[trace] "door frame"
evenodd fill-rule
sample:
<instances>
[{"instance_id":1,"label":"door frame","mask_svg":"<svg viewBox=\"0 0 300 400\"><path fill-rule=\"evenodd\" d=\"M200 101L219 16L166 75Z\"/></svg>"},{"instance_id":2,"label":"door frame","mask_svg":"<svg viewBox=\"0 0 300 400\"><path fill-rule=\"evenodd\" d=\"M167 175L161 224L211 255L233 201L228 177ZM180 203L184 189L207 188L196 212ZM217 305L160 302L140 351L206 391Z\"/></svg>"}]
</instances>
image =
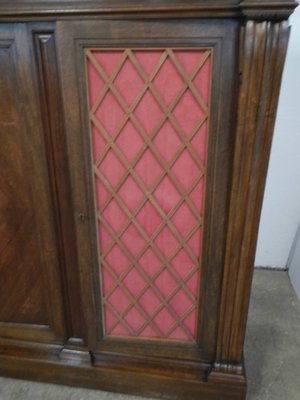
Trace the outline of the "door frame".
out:
<instances>
[{"instance_id":1,"label":"door frame","mask_svg":"<svg viewBox=\"0 0 300 400\"><path fill-rule=\"evenodd\" d=\"M76 230L76 246L79 265L82 298L86 335L86 346L93 352L94 358L103 360L104 354L109 353L150 357L154 354L161 357L202 362L214 362L217 343L219 315L226 242L226 236L229 208L230 185L234 145L235 104L238 78L237 64L238 34L237 23L233 21L211 20L162 20L158 21L118 20L98 20L57 22L57 36L58 56L61 76L69 163ZM84 49L88 47L110 48L163 47L196 48L209 47L213 49L213 59L211 109L208 150L202 255L197 343L195 344L162 341L142 340L103 337L101 327L101 308L96 298L100 298L97 236L90 136L90 124L88 113Z\"/></svg>"}]
</instances>

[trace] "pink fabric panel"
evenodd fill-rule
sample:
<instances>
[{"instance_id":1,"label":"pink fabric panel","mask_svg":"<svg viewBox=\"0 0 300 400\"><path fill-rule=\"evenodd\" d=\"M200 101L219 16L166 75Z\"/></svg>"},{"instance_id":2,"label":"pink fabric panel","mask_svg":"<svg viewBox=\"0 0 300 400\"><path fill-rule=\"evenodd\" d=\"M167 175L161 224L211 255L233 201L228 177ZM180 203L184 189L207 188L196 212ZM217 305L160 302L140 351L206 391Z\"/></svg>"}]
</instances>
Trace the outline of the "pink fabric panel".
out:
<instances>
[{"instance_id":1,"label":"pink fabric panel","mask_svg":"<svg viewBox=\"0 0 300 400\"><path fill-rule=\"evenodd\" d=\"M97 203L100 258L100 273L105 335L188 341L195 340L200 270L202 224L211 70L211 52L205 49L109 50L102 49L86 51L89 101L90 105L92 148L94 160L96 205Z\"/></svg>"}]
</instances>

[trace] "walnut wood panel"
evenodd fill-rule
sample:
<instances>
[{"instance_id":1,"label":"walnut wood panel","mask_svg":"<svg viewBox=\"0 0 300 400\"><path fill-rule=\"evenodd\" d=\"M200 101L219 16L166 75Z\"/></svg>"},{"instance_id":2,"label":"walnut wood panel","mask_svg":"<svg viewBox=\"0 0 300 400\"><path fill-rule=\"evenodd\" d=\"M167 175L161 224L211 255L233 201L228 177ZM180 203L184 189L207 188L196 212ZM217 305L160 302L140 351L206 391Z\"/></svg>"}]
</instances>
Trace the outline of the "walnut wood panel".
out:
<instances>
[{"instance_id":1,"label":"walnut wood panel","mask_svg":"<svg viewBox=\"0 0 300 400\"><path fill-rule=\"evenodd\" d=\"M28 187L26 164L27 164L23 134L20 121L22 117L18 113L18 101L14 93L18 94L13 49L13 39L6 42L0 39L0 108L1 112L0 125L1 132L0 165L1 172L0 179L0 229L1 241L0 254L1 258L0 271L1 280L0 301L0 321L34 324L48 324L48 320L45 294L43 290L43 280L42 271L37 267L40 262L36 232L34 211L31 204L31 194Z\"/></svg>"},{"instance_id":2,"label":"walnut wood panel","mask_svg":"<svg viewBox=\"0 0 300 400\"><path fill-rule=\"evenodd\" d=\"M35 1L31 0L15 0L13 3L6 0L0 0L0 19L23 18L45 18L49 17L58 19L62 18L78 16L88 17L100 15L105 18L106 16L120 18L120 16L129 15L139 18L170 18L211 17L215 18L244 17L272 19L288 18L296 6L296 2L292 0L219 0L215 1L199 0L193 0L185 1L175 0L171 1L163 0L152 2L145 0L137 1L139 0L130 1L114 0L90 1L70 0L62 2L56 0L52 1L46 0Z\"/></svg>"},{"instance_id":3,"label":"walnut wood panel","mask_svg":"<svg viewBox=\"0 0 300 400\"><path fill-rule=\"evenodd\" d=\"M8 25L1 28L0 38L1 98L0 103L1 117L0 121L1 127L1 183L0 198L1 220L1 243L0 274L1 278L0 303L0 336L44 340L50 340L64 335L64 328L60 284L59 265L53 221L52 196L49 184L49 173L46 161L45 144L39 118L39 109L32 77L30 49L25 25Z\"/></svg>"},{"instance_id":4,"label":"walnut wood panel","mask_svg":"<svg viewBox=\"0 0 300 400\"><path fill-rule=\"evenodd\" d=\"M198 373L196 379L192 379L187 375L179 378L177 374L166 376L162 374L157 375L144 372L139 372L132 370L127 370L85 366L81 364L54 362L52 353L50 358L49 353L47 357L34 359L30 358L0 356L0 371L3 376L13 376L20 379L24 379L44 381L55 383L63 383L72 386L79 386L115 392L115 391L159 399L198 400L245 400L246 392L246 386L227 381L219 382L218 385L204 381L202 368L198 366ZM173 370L169 363L169 371Z\"/></svg>"},{"instance_id":5,"label":"walnut wood panel","mask_svg":"<svg viewBox=\"0 0 300 400\"><path fill-rule=\"evenodd\" d=\"M195 20L188 23L173 21L167 23L155 22L120 21L116 22L98 21L66 23L58 23L58 37L60 61L62 76L68 146L71 165L72 192L74 201L77 239L83 297L88 339L88 347L92 350L119 352L149 355L153 353L188 359L212 360L215 351L220 288L223 265L225 236L227 219L232 149L232 136L233 122L231 118L234 105L233 95L238 74L236 69L235 54L237 47L236 25L204 21L200 24ZM199 304L199 314L197 343L183 346L170 344L158 340L145 346L138 342L103 337L101 306L96 299L101 298L99 283L99 269L96 218L94 199L94 181L90 139L90 120L88 111L84 48L120 47L127 48L138 47L146 45L150 47L213 48L212 76L218 76L218 79L212 79L212 99L207 164L207 183L204 214L202 274ZM71 69L66 66L75 64L77 68ZM220 100L224 105L221 109L218 105ZM222 54L233 55L225 59ZM70 49L66 54L65 48ZM83 216L76 219L76 215Z\"/></svg>"},{"instance_id":6,"label":"walnut wood panel","mask_svg":"<svg viewBox=\"0 0 300 400\"><path fill-rule=\"evenodd\" d=\"M249 21L241 33L240 69L242 80L239 97L232 189L223 284L223 288L217 354L216 371L222 372L234 371L243 374L243 347L251 285L259 219L273 130L278 99L281 76L283 68L289 33L288 23L255 22Z\"/></svg>"},{"instance_id":7,"label":"walnut wood panel","mask_svg":"<svg viewBox=\"0 0 300 400\"><path fill-rule=\"evenodd\" d=\"M68 340L79 344L83 335L82 326L82 308L81 299L79 295L79 285L76 253L70 251L75 242L72 212L72 199L70 195L70 187L66 153L66 148L63 119L61 111L63 106L61 97L56 55L55 36L52 24L32 24L29 29L34 41L34 47L36 59L41 111L45 140L47 149L49 174L52 193L53 207L55 211L55 224L58 252L61 266L62 288L64 295L65 314Z\"/></svg>"}]
</instances>

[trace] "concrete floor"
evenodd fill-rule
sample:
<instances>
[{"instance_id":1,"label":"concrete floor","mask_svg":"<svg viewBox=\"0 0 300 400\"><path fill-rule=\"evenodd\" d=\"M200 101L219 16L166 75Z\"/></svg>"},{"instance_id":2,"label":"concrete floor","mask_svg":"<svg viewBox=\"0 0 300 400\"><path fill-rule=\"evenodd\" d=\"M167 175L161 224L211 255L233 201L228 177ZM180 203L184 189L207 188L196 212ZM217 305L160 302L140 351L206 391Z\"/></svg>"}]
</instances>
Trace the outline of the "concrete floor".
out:
<instances>
[{"instance_id":1,"label":"concrete floor","mask_svg":"<svg viewBox=\"0 0 300 400\"><path fill-rule=\"evenodd\" d=\"M245 350L247 372L249 383L248 395L247 400L300 400L300 304L294 293L286 273L279 271L256 270L254 280ZM143 398L83 389L47 384L35 383L10 379L0 378L0 400L143 400Z\"/></svg>"}]
</instances>

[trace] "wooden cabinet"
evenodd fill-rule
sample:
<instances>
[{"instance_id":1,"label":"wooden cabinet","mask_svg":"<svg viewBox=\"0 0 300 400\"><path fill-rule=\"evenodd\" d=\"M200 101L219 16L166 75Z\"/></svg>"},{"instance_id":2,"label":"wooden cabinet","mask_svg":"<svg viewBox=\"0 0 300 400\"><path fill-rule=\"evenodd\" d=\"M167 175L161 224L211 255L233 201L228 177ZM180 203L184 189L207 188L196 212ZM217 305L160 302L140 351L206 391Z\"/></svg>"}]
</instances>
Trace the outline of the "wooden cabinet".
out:
<instances>
[{"instance_id":1,"label":"wooden cabinet","mask_svg":"<svg viewBox=\"0 0 300 400\"><path fill-rule=\"evenodd\" d=\"M1 184L0 193L1 231L0 286L0 370L3 375L112 390L155 397L191 399L244 399L246 392L243 346L259 217L280 83L289 32L286 20L295 7L294 1L262 2L224 0L216 2L120 2L116 0L109 2L28 2L0 3L0 70Z\"/></svg>"}]
</instances>

